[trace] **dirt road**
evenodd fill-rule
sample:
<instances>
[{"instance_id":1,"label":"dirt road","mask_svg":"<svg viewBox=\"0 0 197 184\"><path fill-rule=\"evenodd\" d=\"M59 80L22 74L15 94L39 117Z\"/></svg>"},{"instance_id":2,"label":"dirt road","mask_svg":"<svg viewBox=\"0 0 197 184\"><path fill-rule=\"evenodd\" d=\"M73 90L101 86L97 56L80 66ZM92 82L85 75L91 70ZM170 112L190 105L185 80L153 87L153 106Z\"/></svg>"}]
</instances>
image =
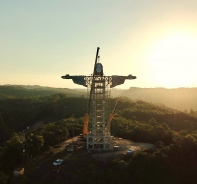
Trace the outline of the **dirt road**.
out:
<instances>
[{"instance_id":1,"label":"dirt road","mask_svg":"<svg viewBox=\"0 0 197 184\"><path fill-rule=\"evenodd\" d=\"M133 142L129 140L115 137L112 140L112 144L114 148L115 145L115 149L113 149L113 151L108 152L96 153L92 155L92 157L99 160L103 160L110 159L110 160L114 158L119 157L126 155L128 150L130 149L134 151L142 151L151 150L155 149L155 146L153 144L147 143L141 143Z\"/></svg>"}]
</instances>

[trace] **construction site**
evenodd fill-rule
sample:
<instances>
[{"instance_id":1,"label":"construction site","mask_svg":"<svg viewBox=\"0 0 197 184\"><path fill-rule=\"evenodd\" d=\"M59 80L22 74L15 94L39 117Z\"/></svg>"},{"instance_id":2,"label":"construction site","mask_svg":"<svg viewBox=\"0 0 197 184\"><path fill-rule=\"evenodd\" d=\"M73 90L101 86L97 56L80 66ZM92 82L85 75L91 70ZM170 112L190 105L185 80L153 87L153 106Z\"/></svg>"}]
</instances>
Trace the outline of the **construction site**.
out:
<instances>
[{"instance_id":1,"label":"construction site","mask_svg":"<svg viewBox=\"0 0 197 184\"><path fill-rule=\"evenodd\" d=\"M87 144L87 150L95 150L99 151L108 150L113 150L111 133L110 124L113 118L114 114L118 101L111 112L109 101L110 95L110 89L118 85L124 84L125 80L129 80L136 79L136 76L131 75L125 76L120 76L116 75L108 76L104 75L103 66L100 62L99 50L99 46L97 49L95 61L92 75L88 76L80 75L71 76L68 74L61 77L64 79L72 79L75 84L81 85L87 88L88 102L87 109L87 113L85 114L83 132L83 136L85 140L86 138Z\"/></svg>"},{"instance_id":2,"label":"construction site","mask_svg":"<svg viewBox=\"0 0 197 184\"><path fill-rule=\"evenodd\" d=\"M131 75L123 76L116 75L108 76L104 75L103 66L100 62L99 48L97 48L96 56L92 75L87 76L77 75L72 76L67 74L61 78L64 79L71 79L76 84L81 85L87 88L87 110L84 118L82 133L76 136L73 132L74 128L74 120L72 118L72 130L73 136L70 135L70 137L62 142L55 145L48 150L39 154L36 158L28 161L28 163L24 164L25 173L29 180L37 180L41 183L43 182L54 181L58 183L65 183L68 179L70 183L84 183L81 181L87 181L92 171L92 178L95 173L99 172L105 168L106 164L112 164L116 161L124 162L123 160L128 158L136 152L152 151L156 148L153 144L145 143L139 143L126 139L112 135L111 128L112 121L115 115L116 109L119 103L118 99L112 107L110 104L110 89L118 85L124 84L125 80L129 80L136 79L136 76ZM17 175L22 175L17 170ZM16 180L21 178L19 176ZM92 183L92 180L88 182Z\"/></svg>"}]
</instances>

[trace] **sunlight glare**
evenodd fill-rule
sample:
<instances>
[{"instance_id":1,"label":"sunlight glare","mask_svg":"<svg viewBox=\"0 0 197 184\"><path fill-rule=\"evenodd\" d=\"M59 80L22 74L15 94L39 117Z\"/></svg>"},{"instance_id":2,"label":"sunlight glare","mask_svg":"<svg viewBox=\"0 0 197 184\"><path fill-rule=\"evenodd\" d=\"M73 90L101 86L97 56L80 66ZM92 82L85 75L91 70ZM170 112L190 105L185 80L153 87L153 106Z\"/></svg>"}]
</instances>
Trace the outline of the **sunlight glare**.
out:
<instances>
[{"instance_id":1,"label":"sunlight glare","mask_svg":"<svg viewBox=\"0 0 197 184\"><path fill-rule=\"evenodd\" d=\"M197 38L191 35L183 34L174 34L176 35L167 36L156 43L150 53L149 58L150 68L152 77L155 83L156 84L162 87L189 87L197 84L197 76L196 72L197 64Z\"/></svg>"}]
</instances>

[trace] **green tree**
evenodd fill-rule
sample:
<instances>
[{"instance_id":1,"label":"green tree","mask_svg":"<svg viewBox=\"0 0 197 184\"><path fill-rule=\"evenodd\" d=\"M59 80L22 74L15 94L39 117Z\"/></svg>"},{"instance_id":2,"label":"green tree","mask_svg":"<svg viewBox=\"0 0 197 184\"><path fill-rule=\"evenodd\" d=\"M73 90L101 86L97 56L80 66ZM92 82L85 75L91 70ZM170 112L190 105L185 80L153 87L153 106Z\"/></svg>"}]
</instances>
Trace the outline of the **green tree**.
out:
<instances>
[{"instance_id":1,"label":"green tree","mask_svg":"<svg viewBox=\"0 0 197 184\"><path fill-rule=\"evenodd\" d=\"M35 135L31 133L30 134L26 136L25 146L28 156L31 157L38 154L39 152L40 154L41 149L44 144L44 140L43 136L37 135Z\"/></svg>"},{"instance_id":2,"label":"green tree","mask_svg":"<svg viewBox=\"0 0 197 184\"><path fill-rule=\"evenodd\" d=\"M16 133L13 133L12 137L7 141L6 141L3 154L2 157L2 163L3 167L2 169L7 171L13 169L18 164L22 162L23 144L23 137L20 135Z\"/></svg>"},{"instance_id":3,"label":"green tree","mask_svg":"<svg viewBox=\"0 0 197 184\"><path fill-rule=\"evenodd\" d=\"M1 171L0 172L0 183L3 184L7 184L8 182L9 177L4 173Z\"/></svg>"}]
</instances>

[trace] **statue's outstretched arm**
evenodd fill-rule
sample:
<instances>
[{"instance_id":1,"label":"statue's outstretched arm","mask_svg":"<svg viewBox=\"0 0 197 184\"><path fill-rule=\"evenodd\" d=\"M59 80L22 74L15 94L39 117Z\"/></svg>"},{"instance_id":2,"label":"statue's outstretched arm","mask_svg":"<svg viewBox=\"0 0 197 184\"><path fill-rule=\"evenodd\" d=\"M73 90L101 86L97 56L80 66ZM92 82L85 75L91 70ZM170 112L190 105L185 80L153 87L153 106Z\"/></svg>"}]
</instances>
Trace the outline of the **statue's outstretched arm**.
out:
<instances>
[{"instance_id":1,"label":"statue's outstretched arm","mask_svg":"<svg viewBox=\"0 0 197 184\"><path fill-rule=\"evenodd\" d=\"M72 79L75 84L83 85L83 86L87 87L86 82L84 78L86 76L81 75L77 76L70 76L68 73L67 75L60 77L63 79Z\"/></svg>"}]
</instances>

